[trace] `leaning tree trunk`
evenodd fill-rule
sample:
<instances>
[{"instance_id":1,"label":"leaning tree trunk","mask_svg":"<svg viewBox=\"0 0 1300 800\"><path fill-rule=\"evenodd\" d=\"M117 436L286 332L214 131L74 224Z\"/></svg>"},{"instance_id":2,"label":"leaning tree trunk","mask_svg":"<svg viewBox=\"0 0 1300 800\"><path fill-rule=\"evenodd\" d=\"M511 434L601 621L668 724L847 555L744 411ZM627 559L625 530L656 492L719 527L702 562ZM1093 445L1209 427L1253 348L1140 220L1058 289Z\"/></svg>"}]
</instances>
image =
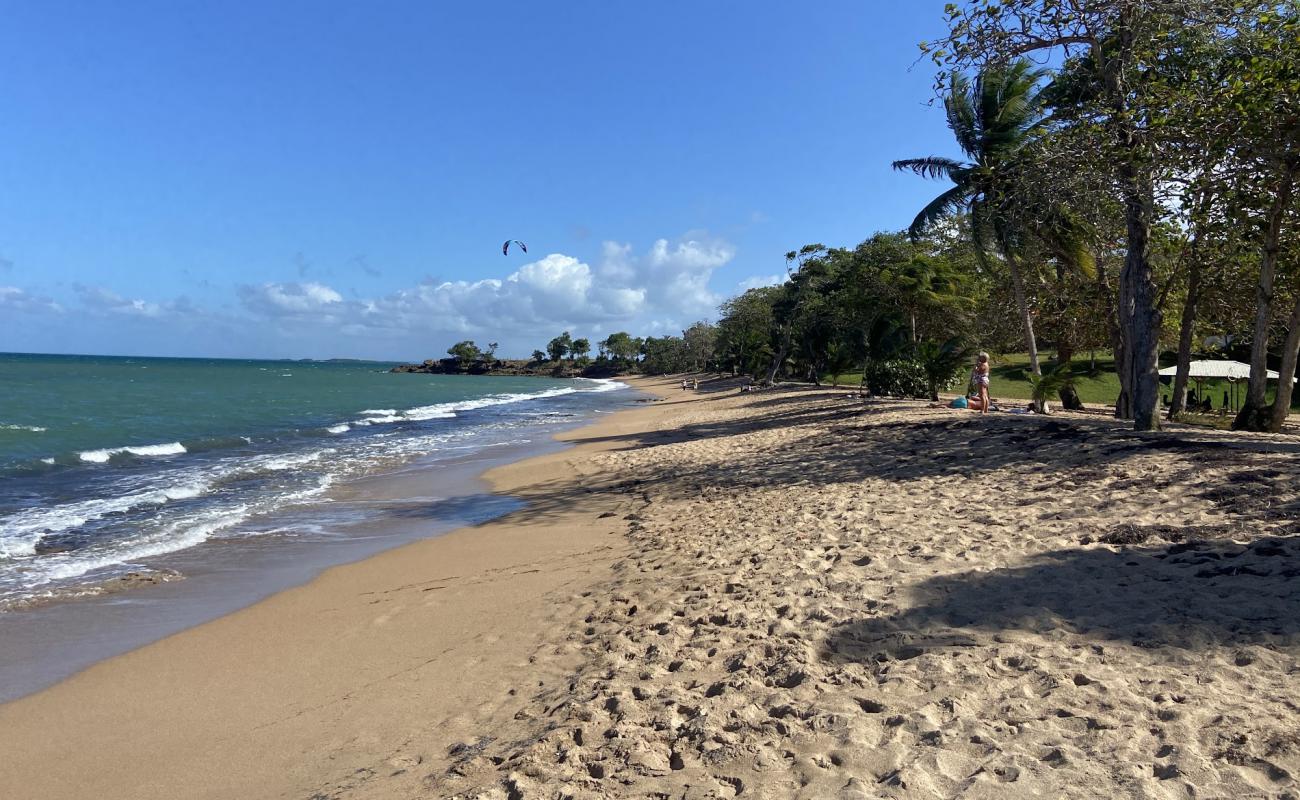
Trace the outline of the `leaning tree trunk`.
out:
<instances>
[{"instance_id":1,"label":"leaning tree trunk","mask_svg":"<svg viewBox=\"0 0 1300 800\"><path fill-rule=\"evenodd\" d=\"M1290 410L1294 387L1293 380L1296 371L1298 352L1300 348L1300 300L1298 298L1288 321L1288 331L1278 372L1279 376L1268 428L1269 432L1279 432L1285 423Z\"/></svg>"},{"instance_id":2,"label":"leaning tree trunk","mask_svg":"<svg viewBox=\"0 0 1300 800\"><path fill-rule=\"evenodd\" d=\"M1024 328L1026 345L1027 346L1031 372L1034 376L1041 377L1041 371L1031 311L1029 307L1022 274L1018 261L1012 250L1004 242L1002 249L1012 281L1014 295ZM1050 404L1045 400L1034 400L1036 413L1050 413Z\"/></svg>"},{"instance_id":3,"label":"leaning tree trunk","mask_svg":"<svg viewBox=\"0 0 1300 800\"><path fill-rule=\"evenodd\" d=\"M775 377L787 357L791 342L788 331L783 338L780 346L774 355L765 381L766 385L773 385Z\"/></svg>"},{"instance_id":4,"label":"leaning tree trunk","mask_svg":"<svg viewBox=\"0 0 1300 800\"><path fill-rule=\"evenodd\" d=\"M1257 286L1256 314L1251 352L1250 373L1246 399L1233 424L1235 430L1264 431L1271 425L1272 411L1266 404L1267 374L1267 354L1274 288L1274 280L1280 245L1282 223L1289 205L1294 183L1294 174L1287 172L1270 208L1264 242L1259 280Z\"/></svg>"},{"instance_id":5,"label":"leaning tree trunk","mask_svg":"<svg viewBox=\"0 0 1300 800\"><path fill-rule=\"evenodd\" d=\"M1031 310L1028 305L1023 278L1017 259L1009 248L1004 247L1003 250L1012 281L1015 300L1024 328L1026 345L1028 350L1031 372L1037 376L1041 376L1041 372Z\"/></svg>"}]
</instances>

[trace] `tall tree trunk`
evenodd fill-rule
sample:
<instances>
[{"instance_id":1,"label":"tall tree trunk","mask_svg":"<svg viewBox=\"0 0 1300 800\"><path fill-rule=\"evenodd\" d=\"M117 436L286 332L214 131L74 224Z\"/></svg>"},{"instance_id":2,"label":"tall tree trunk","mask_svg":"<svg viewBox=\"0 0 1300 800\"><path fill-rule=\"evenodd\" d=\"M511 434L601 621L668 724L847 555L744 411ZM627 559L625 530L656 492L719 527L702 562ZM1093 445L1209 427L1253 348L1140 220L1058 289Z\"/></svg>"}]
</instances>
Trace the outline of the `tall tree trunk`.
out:
<instances>
[{"instance_id":1,"label":"tall tree trunk","mask_svg":"<svg viewBox=\"0 0 1300 800\"><path fill-rule=\"evenodd\" d=\"M767 385L773 384L776 375L787 357L790 345L790 335L787 331L783 338L780 346L774 356L765 381Z\"/></svg>"},{"instance_id":2,"label":"tall tree trunk","mask_svg":"<svg viewBox=\"0 0 1300 800\"><path fill-rule=\"evenodd\" d=\"M1115 402L1115 418L1120 419L1128 419L1132 418L1129 384L1129 374L1126 368L1126 348L1124 331L1120 323L1117 293L1112 290L1103 260L1099 260L1097 267L1097 282L1100 296L1106 299L1106 309L1107 331L1111 346L1116 374L1120 384L1120 390Z\"/></svg>"},{"instance_id":3,"label":"tall tree trunk","mask_svg":"<svg viewBox=\"0 0 1300 800\"><path fill-rule=\"evenodd\" d=\"M1185 410L1186 393L1189 376L1191 352L1197 307L1199 300L1201 276L1201 266L1194 252L1190 265L1187 292L1181 315L1177 363L1173 387L1173 394L1169 414L1171 418Z\"/></svg>"},{"instance_id":4,"label":"tall tree trunk","mask_svg":"<svg viewBox=\"0 0 1300 800\"><path fill-rule=\"evenodd\" d=\"M1245 402L1233 423L1234 430L1265 431L1271 423L1272 412L1266 404L1267 374L1267 356L1276 266L1280 245L1282 223L1289 206L1294 184L1294 172L1287 171L1270 207L1265 234L1259 278L1256 295L1256 314L1251 351L1250 374Z\"/></svg>"},{"instance_id":5,"label":"tall tree trunk","mask_svg":"<svg viewBox=\"0 0 1300 800\"><path fill-rule=\"evenodd\" d=\"M1204 218L1212 197L1210 192L1202 190L1197 207L1197 214L1188 251L1189 258L1187 291L1181 314L1179 340L1172 399L1169 413L1170 419L1185 410L1187 385L1188 381L1194 330L1201 290L1202 269L1200 244Z\"/></svg>"},{"instance_id":6,"label":"tall tree trunk","mask_svg":"<svg viewBox=\"0 0 1300 800\"><path fill-rule=\"evenodd\" d=\"M1009 247L1003 246L1003 253L1011 276L1014 295L1023 324L1031 371L1036 376L1041 376L1041 371L1031 311L1028 304L1023 278L1018 260Z\"/></svg>"},{"instance_id":7,"label":"tall tree trunk","mask_svg":"<svg viewBox=\"0 0 1300 800\"><path fill-rule=\"evenodd\" d=\"M1269 432L1279 432L1285 423L1290 410L1294 386L1292 382L1296 371L1298 352L1300 348L1300 300L1298 298L1288 321L1288 331L1278 371L1279 375L1276 392L1268 428Z\"/></svg>"},{"instance_id":8,"label":"tall tree trunk","mask_svg":"<svg viewBox=\"0 0 1300 800\"><path fill-rule=\"evenodd\" d=\"M1031 311L1029 307L1023 277L1017 257L1007 244L1005 235L1002 240L1002 249L1012 281L1014 295L1023 325L1031 372L1034 376L1041 377L1041 370ZM1039 413L1050 413L1050 404L1045 400L1034 400L1034 410Z\"/></svg>"},{"instance_id":9,"label":"tall tree trunk","mask_svg":"<svg viewBox=\"0 0 1300 800\"><path fill-rule=\"evenodd\" d=\"M1129 376L1128 389L1135 430L1144 431L1159 430L1158 336L1161 324L1161 315L1156 300L1156 289L1150 258L1150 231L1153 214L1152 190L1149 179L1132 164L1123 164L1121 168L1124 192L1127 249L1120 279L1120 322L1125 334L1125 370Z\"/></svg>"},{"instance_id":10,"label":"tall tree trunk","mask_svg":"<svg viewBox=\"0 0 1300 800\"><path fill-rule=\"evenodd\" d=\"M1117 417L1131 411L1135 431L1160 429L1157 362L1158 358L1158 337L1161 320L1150 256L1150 232L1154 214L1154 189L1151 177L1143 165L1149 158L1142 135L1131 113L1128 89L1123 67L1138 63L1135 55L1136 19L1141 12L1141 3L1134 1L1122 5L1114 28L1115 36L1103 53L1099 39L1091 43L1092 56L1099 67L1112 106L1109 126L1117 148L1117 176L1125 212L1126 252L1119 279L1117 317L1121 348L1115 352L1122 389L1116 408Z\"/></svg>"}]
</instances>

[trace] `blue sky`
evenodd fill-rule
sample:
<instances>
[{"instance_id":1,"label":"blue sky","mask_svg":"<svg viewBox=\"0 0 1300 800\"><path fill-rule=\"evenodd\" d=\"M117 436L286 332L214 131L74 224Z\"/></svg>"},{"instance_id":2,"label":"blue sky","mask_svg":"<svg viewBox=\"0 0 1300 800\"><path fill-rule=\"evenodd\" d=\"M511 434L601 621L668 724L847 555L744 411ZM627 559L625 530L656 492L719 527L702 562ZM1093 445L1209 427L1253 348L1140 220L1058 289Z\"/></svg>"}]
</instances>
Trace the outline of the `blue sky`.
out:
<instances>
[{"instance_id":1,"label":"blue sky","mask_svg":"<svg viewBox=\"0 0 1300 800\"><path fill-rule=\"evenodd\" d=\"M459 338L501 341L503 353L525 355L561 329L596 337L621 328L640 334L677 331L696 319L714 317L718 300L783 273L782 253L811 241L850 246L877 230L901 228L941 187L888 169L892 158L954 153L939 109L930 106L932 71L916 44L943 31L942 2L479 2L160 2L80 3L6 2L0 54L0 351L273 357L434 357ZM522 238L530 252L500 255L505 238Z\"/></svg>"}]
</instances>

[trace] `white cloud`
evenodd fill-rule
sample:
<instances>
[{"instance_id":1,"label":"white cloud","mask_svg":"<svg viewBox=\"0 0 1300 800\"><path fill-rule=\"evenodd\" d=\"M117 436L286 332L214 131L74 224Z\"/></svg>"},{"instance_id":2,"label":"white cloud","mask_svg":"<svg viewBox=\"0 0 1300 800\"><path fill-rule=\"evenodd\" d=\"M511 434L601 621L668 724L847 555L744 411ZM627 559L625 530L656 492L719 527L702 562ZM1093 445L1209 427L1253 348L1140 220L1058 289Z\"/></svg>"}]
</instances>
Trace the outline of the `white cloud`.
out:
<instances>
[{"instance_id":1,"label":"white cloud","mask_svg":"<svg viewBox=\"0 0 1300 800\"><path fill-rule=\"evenodd\" d=\"M653 318L689 321L712 313L719 299L707 287L715 269L731 260L735 252L728 243L697 237L672 243L660 238L645 254L637 255L630 244L604 242L600 264L596 268L572 256L554 253L526 264L507 276L473 281L426 281L382 297L347 300L335 289L320 283L275 283L240 287L239 294L245 308L259 316L302 325L329 324L351 336L377 335L400 338L444 333L469 336L486 335L507 339L513 336L533 336L566 328L596 331L643 325Z\"/></svg>"},{"instance_id":2,"label":"white cloud","mask_svg":"<svg viewBox=\"0 0 1300 800\"><path fill-rule=\"evenodd\" d=\"M161 316L166 310L163 306L149 301L124 297L103 286L88 286L79 284L74 287L83 305L92 312L115 314L126 316L153 318Z\"/></svg>"},{"instance_id":3,"label":"white cloud","mask_svg":"<svg viewBox=\"0 0 1300 800\"><path fill-rule=\"evenodd\" d=\"M737 286L739 292L743 293L752 289L773 286L777 286L783 284L788 277L784 274L775 274L764 276L752 276L740 282Z\"/></svg>"},{"instance_id":4,"label":"white cloud","mask_svg":"<svg viewBox=\"0 0 1300 800\"><path fill-rule=\"evenodd\" d=\"M310 314L326 310L343 302L342 295L331 287L315 282L296 283L268 283L257 286L240 286L238 292L241 300L250 310L273 316L287 314Z\"/></svg>"},{"instance_id":5,"label":"white cloud","mask_svg":"<svg viewBox=\"0 0 1300 800\"><path fill-rule=\"evenodd\" d=\"M48 297L33 295L22 289L12 286L0 286L0 308L16 312L35 312L62 313L64 310L62 306Z\"/></svg>"},{"instance_id":6,"label":"white cloud","mask_svg":"<svg viewBox=\"0 0 1300 800\"><path fill-rule=\"evenodd\" d=\"M120 316L153 321L162 331L181 327L189 331L223 330L247 334L249 341L263 341L267 350L322 355L425 356L459 337L502 342L502 353L523 354L563 329L584 337L621 330L660 335L713 315L720 298L708 288L716 270L732 260L735 249L728 243L699 234L672 241L660 239L639 253L628 243L605 242L594 265L567 254L553 253L532 261L503 276L470 281L428 279L381 296L367 296L364 289L337 288L317 279L237 286L238 306L196 307L185 298L154 301L124 297L103 286L74 286L83 308L100 317ZM17 308L51 300L33 297L14 287L0 287L0 308Z\"/></svg>"},{"instance_id":7,"label":"white cloud","mask_svg":"<svg viewBox=\"0 0 1300 800\"><path fill-rule=\"evenodd\" d=\"M644 293L643 303L648 311L670 315L682 319L691 319L711 313L720 300L708 287L714 270L728 263L734 256L734 248L726 242L700 237L683 239L674 245L660 238L643 257L634 257L631 245L605 242L601 275L612 282L634 285Z\"/></svg>"}]
</instances>

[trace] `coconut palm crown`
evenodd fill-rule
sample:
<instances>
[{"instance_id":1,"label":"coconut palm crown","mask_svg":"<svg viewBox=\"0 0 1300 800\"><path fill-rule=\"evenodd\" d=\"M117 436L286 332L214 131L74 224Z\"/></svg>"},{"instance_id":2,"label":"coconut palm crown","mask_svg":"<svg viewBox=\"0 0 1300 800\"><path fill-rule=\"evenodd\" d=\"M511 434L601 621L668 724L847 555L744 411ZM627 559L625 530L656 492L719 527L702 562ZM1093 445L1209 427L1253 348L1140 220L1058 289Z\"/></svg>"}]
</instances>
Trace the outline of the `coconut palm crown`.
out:
<instances>
[{"instance_id":1,"label":"coconut palm crown","mask_svg":"<svg viewBox=\"0 0 1300 800\"><path fill-rule=\"evenodd\" d=\"M1023 59L1005 65L986 69L973 80L960 73L954 73L950 92L945 100L948 125L968 162L937 156L895 161L892 166L897 170L914 172L923 177L950 180L954 185L926 205L917 215L909 228L909 234L918 238L927 227L957 211L970 210L977 244L984 245L992 232L1003 247L1010 244L998 210L1001 188L1009 183L1014 157L1042 124L1044 103L1039 85L1048 72Z\"/></svg>"}]
</instances>

